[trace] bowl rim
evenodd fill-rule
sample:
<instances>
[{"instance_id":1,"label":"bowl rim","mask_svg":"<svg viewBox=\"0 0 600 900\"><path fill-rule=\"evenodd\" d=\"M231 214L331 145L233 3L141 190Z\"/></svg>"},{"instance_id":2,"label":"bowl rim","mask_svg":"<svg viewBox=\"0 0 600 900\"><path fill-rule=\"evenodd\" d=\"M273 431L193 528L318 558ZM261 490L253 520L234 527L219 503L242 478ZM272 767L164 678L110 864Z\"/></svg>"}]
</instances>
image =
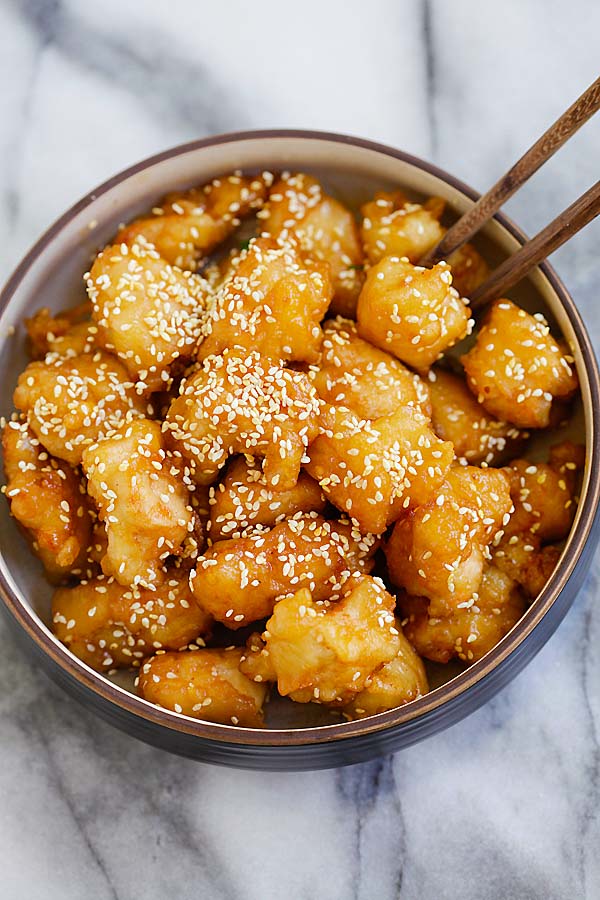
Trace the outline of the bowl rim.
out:
<instances>
[{"instance_id":1,"label":"bowl rim","mask_svg":"<svg viewBox=\"0 0 600 900\"><path fill-rule=\"evenodd\" d=\"M591 398L591 440L588 448L589 470L587 489L557 568L542 591L511 631L479 661L422 697L398 708L359 720L301 728L253 729L198 720L155 705L112 682L79 660L47 630L35 612L20 600L0 571L0 597L8 611L30 638L66 676L127 713L169 730L225 744L280 748L343 741L392 729L434 712L449 701L454 700L487 677L515 652L541 622L569 581L592 528L600 497L600 374L590 338L572 297L551 265L545 260L535 270L542 271L573 327L588 378ZM481 194L441 168L418 157L381 143L345 134L303 129L260 129L223 133L180 144L146 158L122 170L86 194L48 227L21 260L0 291L0 316L32 265L70 221L98 198L132 176L165 160L198 150L242 141L281 139L311 140L354 146L397 159L440 179L472 201L476 201ZM527 239L525 233L502 212L492 217L521 244Z\"/></svg>"}]
</instances>

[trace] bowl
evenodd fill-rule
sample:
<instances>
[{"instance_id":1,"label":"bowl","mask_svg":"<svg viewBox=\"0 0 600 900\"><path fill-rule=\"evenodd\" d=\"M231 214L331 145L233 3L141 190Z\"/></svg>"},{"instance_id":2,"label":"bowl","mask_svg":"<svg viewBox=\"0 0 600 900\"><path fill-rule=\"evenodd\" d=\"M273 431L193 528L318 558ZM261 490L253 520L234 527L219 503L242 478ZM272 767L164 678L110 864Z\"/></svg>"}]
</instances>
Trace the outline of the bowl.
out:
<instances>
[{"instance_id":1,"label":"bowl","mask_svg":"<svg viewBox=\"0 0 600 900\"><path fill-rule=\"evenodd\" d=\"M3 502L0 507L0 593L11 630L32 659L72 696L112 724L141 740L178 754L208 762L255 769L296 770L351 764L407 746L458 721L487 701L526 665L554 632L576 596L588 568L599 536L597 513L600 488L600 378L590 340L572 298L552 268L545 262L510 294L524 307L545 312L572 348L581 385L582 405L573 427L588 449L578 513L558 564L547 585L513 629L483 658L463 671L443 670L450 678L423 697L403 707L358 721L313 724L308 708L291 717L288 707L275 705L268 729L250 729L199 721L155 706L132 693L126 684L97 673L71 654L48 630L51 591ZM11 413L10 395L25 361L22 319L44 304L56 310L82 299L82 276L95 252L111 238L117 226L150 208L163 192L190 187L232 170L289 169L310 171L353 207L380 188L400 187L417 199L425 195L440 195L448 202L450 220L468 209L478 195L464 184L431 164L394 149L354 137L307 131L258 131L224 135L188 143L150 158L118 174L83 198L48 229L19 265L0 294L0 378L5 387L0 414ZM474 242L493 266L515 251L524 240L524 234L504 215L496 215Z\"/></svg>"}]
</instances>

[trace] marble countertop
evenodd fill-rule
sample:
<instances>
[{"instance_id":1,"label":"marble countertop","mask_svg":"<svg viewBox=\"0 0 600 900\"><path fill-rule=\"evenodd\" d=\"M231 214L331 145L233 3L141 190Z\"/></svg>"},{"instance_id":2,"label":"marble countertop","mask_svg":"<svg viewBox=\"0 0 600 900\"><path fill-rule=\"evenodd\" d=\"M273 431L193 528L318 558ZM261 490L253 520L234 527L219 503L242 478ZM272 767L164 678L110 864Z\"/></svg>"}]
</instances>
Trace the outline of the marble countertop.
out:
<instances>
[{"instance_id":1,"label":"marble countertop","mask_svg":"<svg viewBox=\"0 0 600 900\"><path fill-rule=\"evenodd\" d=\"M126 900L174 897L259 900L284 897L326 900L444 900L569 900L600 897L600 609L597 602L599 557L568 618L536 659L494 701L452 729L397 755L339 771L278 775L217 769L176 758L120 734L66 698L19 654L1 625L0 691L0 896L5 900ZM79 196L119 169L165 147L211 133L253 127L309 127L353 133L395 145L438 163L479 188L486 188L597 75L600 8L593 0L511 0L485 4L475 0L334 0L290 6L270 0L252 4L105 0L100 5L66 0L5 0L0 6L0 270L3 279L42 230ZM590 123L507 207L524 229L534 232L599 177L600 122ZM598 298L600 229L597 222L555 255L554 262L575 296L596 343L600 340Z\"/></svg>"}]
</instances>

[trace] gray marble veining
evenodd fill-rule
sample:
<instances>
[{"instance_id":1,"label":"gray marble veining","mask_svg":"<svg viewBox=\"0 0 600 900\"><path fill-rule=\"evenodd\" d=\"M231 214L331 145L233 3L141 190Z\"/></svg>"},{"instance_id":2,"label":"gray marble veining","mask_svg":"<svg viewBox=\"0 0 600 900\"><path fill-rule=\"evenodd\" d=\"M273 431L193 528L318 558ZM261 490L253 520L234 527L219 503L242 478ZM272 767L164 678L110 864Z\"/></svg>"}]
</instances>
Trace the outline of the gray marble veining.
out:
<instances>
[{"instance_id":1,"label":"gray marble veining","mask_svg":"<svg viewBox=\"0 0 600 900\"><path fill-rule=\"evenodd\" d=\"M527 670L493 702L447 732L397 755L339 771L279 775L220 770L170 756L119 734L67 699L19 655L1 626L0 679L0 827L2 900L133 900L165 897L264 900L286 896L303 900L445 900L569 900L600 897L600 612L597 604L599 561L564 624ZM511 0L486 4L473 0L331 0L292 6L267 0L253 4L106 0L101 5L72 0L5 0L0 9L0 273L4 278L39 232L90 187L139 158L196 136L248 127L312 127L353 133L388 142L431 159L481 189L489 184L597 74L600 6L590 0ZM600 122L590 123L509 205L509 213L533 233L598 177ZM600 342L600 318L597 313L599 223L554 255L556 265L575 295L594 339Z\"/></svg>"}]
</instances>

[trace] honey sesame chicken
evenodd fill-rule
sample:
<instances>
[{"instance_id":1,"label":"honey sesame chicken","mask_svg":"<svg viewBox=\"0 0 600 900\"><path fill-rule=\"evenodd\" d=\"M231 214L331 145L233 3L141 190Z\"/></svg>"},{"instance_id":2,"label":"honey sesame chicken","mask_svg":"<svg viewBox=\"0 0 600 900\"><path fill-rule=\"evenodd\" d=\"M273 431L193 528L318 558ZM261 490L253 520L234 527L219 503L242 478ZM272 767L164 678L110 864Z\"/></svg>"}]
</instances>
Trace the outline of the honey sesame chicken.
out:
<instances>
[{"instance_id":1,"label":"honey sesame chicken","mask_svg":"<svg viewBox=\"0 0 600 900\"><path fill-rule=\"evenodd\" d=\"M33 359L43 359L48 352L57 352L62 355L83 353L91 350L94 344L96 332L95 326L89 321L91 313L91 304L87 301L72 308L54 314L46 307L41 308L32 317L24 319L27 333L30 353Z\"/></svg>"},{"instance_id":2,"label":"honey sesame chicken","mask_svg":"<svg viewBox=\"0 0 600 900\"><path fill-rule=\"evenodd\" d=\"M400 624L397 620L396 625L398 632L399 648L396 656L373 673L364 689L353 698L349 705L344 707L344 715L350 719L358 719L384 712L403 705L426 694L429 689L428 681L423 661L403 633Z\"/></svg>"},{"instance_id":3,"label":"honey sesame chicken","mask_svg":"<svg viewBox=\"0 0 600 900\"><path fill-rule=\"evenodd\" d=\"M169 194L152 211L152 215L137 219L120 230L117 236L119 242L133 244L141 235L170 264L185 270L194 270L206 255L233 232L243 218L262 206L267 190L273 179L271 173L266 172L256 176L244 176L237 174L217 179L202 187Z\"/></svg>"},{"instance_id":4,"label":"honey sesame chicken","mask_svg":"<svg viewBox=\"0 0 600 900\"><path fill-rule=\"evenodd\" d=\"M119 425L128 414L144 414L147 404L136 392L125 368L115 357L101 350L65 357L53 353L47 355L44 361L35 361L29 364L21 374L13 396L15 407L24 413L33 432L49 452L76 467L80 462L85 448Z\"/></svg>"},{"instance_id":5,"label":"honey sesame chicken","mask_svg":"<svg viewBox=\"0 0 600 900\"><path fill-rule=\"evenodd\" d=\"M96 258L86 278L87 289L92 305L92 317L98 328L97 341L121 359L132 379L142 384L149 393L169 386L174 365L181 367L193 358L200 338L206 300L209 289L207 282L199 276L173 266L161 257L152 245L140 236L130 245L123 242L105 248Z\"/></svg>"},{"instance_id":6,"label":"honey sesame chicken","mask_svg":"<svg viewBox=\"0 0 600 900\"><path fill-rule=\"evenodd\" d=\"M412 594L430 598L430 615L444 614L471 600L479 589L485 561L489 556L489 547L509 521L512 505L508 477L500 470L457 466L449 470L439 492L427 503L411 510L396 522L391 537L384 548L391 582Z\"/></svg>"},{"instance_id":7,"label":"honey sesame chicken","mask_svg":"<svg viewBox=\"0 0 600 900\"><path fill-rule=\"evenodd\" d=\"M301 173L295 174L285 173L273 186L264 209L258 215L262 231L276 237L285 235L297 241L302 251L313 258L324 261L329 265L334 291L330 309L332 313L355 316L357 298L363 282L363 255L357 223L352 213L337 200L326 193L314 177Z\"/></svg>"},{"instance_id":8,"label":"honey sesame chicken","mask_svg":"<svg viewBox=\"0 0 600 900\"><path fill-rule=\"evenodd\" d=\"M349 408L363 418L373 419L392 413L400 406L414 406L427 416L431 414L428 386L418 375L408 369L392 356L359 337L355 322L339 317L324 323L320 359L308 375L321 398L331 404Z\"/></svg>"},{"instance_id":9,"label":"honey sesame chicken","mask_svg":"<svg viewBox=\"0 0 600 900\"><path fill-rule=\"evenodd\" d=\"M233 350L227 350L220 356L208 357L200 368L182 383L180 395L172 402L163 426L172 444L188 462L194 479L200 484L212 484L230 455L238 453L262 457L267 486L277 491L291 490L298 480L301 462L309 444L317 435L319 426L320 402L306 375L271 363L255 352L247 352L241 357Z\"/></svg>"},{"instance_id":10,"label":"honey sesame chicken","mask_svg":"<svg viewBox=\"0 0 600 900\"><path fill-rule=\"evenodd\" d=\"M317 357L321 339L320 323L328 308L332 294L332 287L327 264L302 255L294 245L268 237L254 239L233 261L230 272L209 301L203 328L204 338L199 347L198 356L201 360L230 348L238 348L242 353L254 351L275 362L286 361L314 362Z\"/></svg>"},{"instance_id":11,"label":"honey sesame chicken","mask_svg":"<svg viewBox=\"0 0 600 900\"><path fill-rule=\"evenodd\" d=\"M11 514L30 537L34 550L41 560L50 578L57 582L68 575L80 573L85 566L92 539L92 529L95 512L85 489L80 473L63 461L53 458L43 447L25 422L10 421L5 426L2 436L4 466L7 482L4 492L10 505Z\"/></svg>"},{"instance_id":12,"label":"honey sesame chicken","mask_svg":"<svg viewBox=\"0 0 600 900\"><path fill-rule=\"evenodd\" d=\"M270 529L258 528L248 537L218 541L197 559L190 580L191 588L200 603L218 621L234 630L269 616L278 597L307 586L316 600L324 600L337 590L341 578L353 571L370 571L373 565L372 557L378 545L374 536L361 534L347 522L328 521L316 513L295 515Z\"/></svg>"},{"instance_id":13,"label":"honey sesame chicken","mask_svg":"<svg viewBox=\"0 0 600 900\"><path fill-rule=\"evenodd\" d=\"M264 727L263 705L267 697L267 686L255 682L244 675L239 668L240 659L244 651L234 647L225 649L204 649L156 655L142 666L139 678L139 692L146 700L176 712L207 721L253 728Z\"/></svg>"},{"instance_id":14,"label":"honey sesame chicken","mask_svg":"<svg viewBox=\"0 0 600 900\"><path fill-rule=\"evenodd\" d=\"M368 271L365 283L359 297L357 309L358 332L361 337L420 371L428 369L444 352L468 334L472 326L467 303L452 286L452 273L447 263L441 262L430 269L412 265L406 258L392 256L385 257Z\"/></svg>"},{"instance_id":15,"label":"honey sesame chicken","mask_svg":"<svg viewBox=\"0 0 600 900\"><path fill-rule=\"evenodd\" d=\"M125 587L113 578L101 575L72 587L59 588L53 595L52 606L54 633L79 658L98 671L108 671L136 666L159 650L179 650L195 642L204 643L204 638L210 634L212 621L193 596L188 585L188 568L171 569L163 582L152 590L142 587Z\"/></svg>"},{"instance_id":16,"label":"honey sesame chicken","mask_svg":"<svg viewBox=\"0 0 600 900\"><path fill-rule=\"evenodd\" d=\"M268 658L268 665L274 676L279 693L298 702L314 702L335 706L345 705L368 686L373 675L381 666L395 658L400 650L400 635L394 615L395 599L387 592L379 579L356 574L348 577L338 590L338 595L325 602L318 602L310 588L304 587L278 601L262 635L264 647L246 651L246 659L241 662L241 671L261 682L264 677L264 653Z\"/></svg>"},{"instance_id":17,"label":"honey sesame chicken","mask_svg":"<svg viewBox=\"0 0 600 900\"><path fill-rule=\"evenodd\" d=\"M461 377L440 368L430 370L428 385L431 404L432 427L435 432L441 439L453 442L455 455L461 460L473 465L499 465L518 450L529 435L509 423L497 420L486 411L469 390Z\"/></svg>"},{"instance_id":18,"label":"honey sesame chicken","mask_svg":"<svg viewBox=\"0 0 600 900\"><path fill-rule=\"evenodd\" d=\"M472 601L443 615L432 614L430 601L422 597L399 595L398 602L405 618L403 622L405 635L422 657L440 663L447 663L452 657L468 663L478 660L496 645L520 619L526 608L524 597L515 581L494 566L486 564L477 596Z\"/></svg>"},{"instance_id":19,"label":"honey sesame chicken","mask_svg":"<svg viewBox=\"0 0 600 900\"><path fill-rule=\"evenodd\" d=\"M442 483L453 458L452 444L440 440L431 430L428 419L413 407L399 407L390 415L367 421L346 408L329 406L322 415L322 431L309 448L309 461L305 465L306 470L316 479L330 501L354 520L360 529L367 533L381 534L407 508L428 501Z\"/></svg>"},{"instance_id":20,"label":"honey sesame chicken","mask_svg":"<svg viewBox=\"0 0 600 900\"><path fill-rule=\"evenodd\" d=\"M180 456L164 447L160 423L142 418L136 418L122 424L120 428L86 449L83 456L83 469L88 481L88 491L98 505L100 520L104 522L107 536L107 551L101 562L104 573L112 576L123 585L150 585L161 579L166 559L172 555L183 555L185 542L194 528L194 514L191 506L184 465Z\"/></svg>"},{"instance_id":21,"label":"honey sesame chicken","mask_svg":"<svg viewBox=\"0 0 600 900\"><path fill-rule=\"evenodd\" d=\"M545 318L539 313L531 315L510 301L502 299L492 304L478 333L475 345L462 358L468 384L474 395L490 414L523 428L545 428L549 423L552 405L555 398L568 401L577 389L578 383L572 357L564 353L553 338Z\"/></svg>"},{"instance_id":22,"label":"honey sesame chicken","mask_svg":"<svg viewBox=\"0 0 600 900\"><path fill-rule=\"evenodd\" d=\"M207 532L211 542L226 538L244 537L257 526L272 527L284 519L299 513L322 512L326 504L325 498L318 484L306 472L301 472L295 486L286 491L275 491L268 487L262 468L252 457L238 457L233 459L220 483L210 488L209 502L210 518Z\"/></svg>"}]
</instances>

